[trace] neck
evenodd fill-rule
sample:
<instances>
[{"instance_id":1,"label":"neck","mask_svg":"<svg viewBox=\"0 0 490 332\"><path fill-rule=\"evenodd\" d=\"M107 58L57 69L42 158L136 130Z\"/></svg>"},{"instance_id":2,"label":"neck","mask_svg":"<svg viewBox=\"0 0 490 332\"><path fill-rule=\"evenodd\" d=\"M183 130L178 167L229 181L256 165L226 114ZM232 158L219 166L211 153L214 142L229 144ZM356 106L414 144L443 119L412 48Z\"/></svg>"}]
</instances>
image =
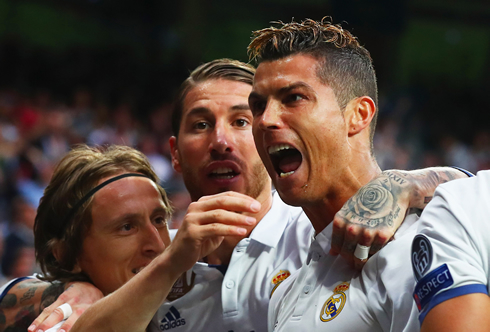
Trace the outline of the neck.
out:
<instances>
[{"instance_id":1,"label":"neck","mask_svg":"<svg viewBox=\"0 0 490 332\"><path fill-rule=\"evenodd\" d=\"M357 163L357 165L362 165L362 167L350 167L347 171L330 189L326 196L320 200L309 203L302 206L303 210L310 220L316 232L319 233L333 221L335 215L350 198L363 186L380 174L381 170L373 157L362 163Z\"/></svg>"},{"instance_id":2,"label":"neck","mask_svg":"<svg viewBox=\"0 0 490 332\"><path fill-rule=\"evenodd\" d=\"M271 208L272 204L272 193L270 189L265 191L256 198L261 204L261 210L257 213L254 214L250 213L243 213L246 215L254 217L257 221L256 225L252 226L248 228L248 232L242 237L225 237L223 241L220 246L206 257L207 264L218 265L225 265L229 264L234 249L239 242L243 239L249 237L254 228L258 224Z\"/></svg>"}]
</instances>

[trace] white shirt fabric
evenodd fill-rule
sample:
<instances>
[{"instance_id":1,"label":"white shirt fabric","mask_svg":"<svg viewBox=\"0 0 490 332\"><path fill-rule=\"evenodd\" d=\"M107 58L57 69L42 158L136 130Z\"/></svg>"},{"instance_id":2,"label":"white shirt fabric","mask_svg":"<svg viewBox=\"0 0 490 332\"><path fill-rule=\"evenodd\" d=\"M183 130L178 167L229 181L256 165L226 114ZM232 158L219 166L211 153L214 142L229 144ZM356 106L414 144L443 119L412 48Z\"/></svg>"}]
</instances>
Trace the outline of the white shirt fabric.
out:
<instances>
[{"instance_id":1,"label":"white shirt fabric","mask_svg":"<svg viewBox=\"0 0 490 332\"><path fill-rule=\"evenodd\" d=\"M421 323L426 315L435 305L455 297L472 293L480 293L489 294L490 234L490 171L480 171L475 177L453 181L439 186L433 199L423 212L418 229L419 233L414 241L412 251L412 261L415 274L419 279L414 293L414 297L421 309L420 318Z\"/></svg>"},{"instance_id":2,"label":"white shirt fabric","mask_svg":"<svg viewBox=\"0 0 490 332\"><path fill-rule=\"evenodd\" d=\"M306 259L307 253L314 231L310 223L301 208L288 206L280 198L274 191L272 208L254 229L249 237L240 241L234 250L227 270L224 276L217 269L198 262L193 270L196 275L194 287L184 296L172 302L163 304L153 319L149 327L149 331L206 331L261 332L267 330L267 315L269 299L274 288L284 277L298 269Z\"/></svg>"},{"instance_id":3,"label":"white shirt fabric","mask_svg":"<svg viewBox=\"0 0 490 332\"><path fill-rule=\"evenodd\" d=\"M409 214L396 234L395 239L369 260L360 273L351 268L342 257L328 255L331 244L332 223L317 235L310 248L307 260L302 268L280 285L272 297L269 309L269 331L356 331L418 331L417 310L410 295L415 283L410 262L410 245L416 230L414 223L418 217L414 214Z\"/></svg>"}]
</instances>

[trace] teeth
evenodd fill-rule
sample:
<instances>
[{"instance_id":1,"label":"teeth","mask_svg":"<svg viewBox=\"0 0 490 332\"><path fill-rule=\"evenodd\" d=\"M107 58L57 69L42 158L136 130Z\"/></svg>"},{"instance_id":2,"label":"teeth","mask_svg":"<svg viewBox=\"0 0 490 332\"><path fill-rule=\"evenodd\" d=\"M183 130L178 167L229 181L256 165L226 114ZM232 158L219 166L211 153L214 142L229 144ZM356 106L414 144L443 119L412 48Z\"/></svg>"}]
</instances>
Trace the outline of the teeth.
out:
<instances>
[{"instance_id":1,"label":"teeth","mask_svg":"<svg viewBox=\"0 0 490 332\"><path fill-rule=\"evenodd\" d=\"M139 267L141 268L136 268L132 270L132 273L136 274L140 272L144 267Z\"/></svg>"},{"instance_id":2,"label":"teeth","mask_svg":"<svg viewBox=\"0 0 490 332\"><path fill-rule=\"evenodd\" d=\"M223 179L230 179L234 177L233 175L221 175L216 178Z\"/></svg>"},{"instance_id":3,"label":"teeth","mask_svg":"<svg viewBox=\"0 0 490 332\"><path fill-rule=\"evenodd\" d=\"M271 154L277 153L278 152L282 150L293 149L295 148L287 144L280 144L278 145L270 146L268 149L268 153Z\"/></svg>"},{"instance_id":4,"label":"teeth","mask_svg":"<svg viewBox=\"0 0 490 332\"><path fill-rule=\"evenodd\" d=\"M281 171L280 176L282 178L284 178L293 174L295 171L289 171L291 172L283 173Z\"/></svg>"},{"instance_id":5,"label":"teeth","mask_svg":"<svg viewBox=\"0 0 490 332\"><path fill-rule=\"evenodd\" d=\"M212 174L222 174L234 172L233 171L231 168L223 167L221 168L219 168L212 171Z\"/></svg>"}]
</instances>

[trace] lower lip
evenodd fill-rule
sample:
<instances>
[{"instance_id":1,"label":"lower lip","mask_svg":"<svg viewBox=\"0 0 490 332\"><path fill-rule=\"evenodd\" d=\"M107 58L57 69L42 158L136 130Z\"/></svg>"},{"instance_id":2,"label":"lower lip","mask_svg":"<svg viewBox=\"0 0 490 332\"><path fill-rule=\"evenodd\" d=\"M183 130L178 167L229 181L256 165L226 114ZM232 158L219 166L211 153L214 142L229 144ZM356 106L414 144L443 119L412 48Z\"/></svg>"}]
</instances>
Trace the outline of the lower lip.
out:
<instances>
[{"instance_id":1,"label":"lower lip","mask_svg":"<svg viewBox=\"0 0 490 332\"><path fill-rule=\"evenodd\" d=\"M208 176L208 179L212 182L221 185L229 185L239 180L240 174L238 174L232 177L220 177Z\"/></svg>"}]
</instances>

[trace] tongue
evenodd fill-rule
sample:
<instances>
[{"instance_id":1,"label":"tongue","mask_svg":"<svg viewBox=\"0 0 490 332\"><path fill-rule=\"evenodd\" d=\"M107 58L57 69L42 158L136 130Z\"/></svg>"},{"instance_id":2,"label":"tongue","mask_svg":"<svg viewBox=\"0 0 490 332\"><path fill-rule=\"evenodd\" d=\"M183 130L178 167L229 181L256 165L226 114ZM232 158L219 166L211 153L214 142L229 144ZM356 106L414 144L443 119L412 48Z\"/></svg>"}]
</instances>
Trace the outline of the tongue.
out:
<instances>
[{"instance_id":1,"label":"tongue","mask_svg":"<svg viewBox=\"0 0 490 332\"><path fill-rule=\"evenodd\" d=\"M293 155L284 157L279 163L279 168L283 173L287 173L298 169L301 163L301 159L302 159L300 154L295 154Z\"/></svg>"}]
</instances>

